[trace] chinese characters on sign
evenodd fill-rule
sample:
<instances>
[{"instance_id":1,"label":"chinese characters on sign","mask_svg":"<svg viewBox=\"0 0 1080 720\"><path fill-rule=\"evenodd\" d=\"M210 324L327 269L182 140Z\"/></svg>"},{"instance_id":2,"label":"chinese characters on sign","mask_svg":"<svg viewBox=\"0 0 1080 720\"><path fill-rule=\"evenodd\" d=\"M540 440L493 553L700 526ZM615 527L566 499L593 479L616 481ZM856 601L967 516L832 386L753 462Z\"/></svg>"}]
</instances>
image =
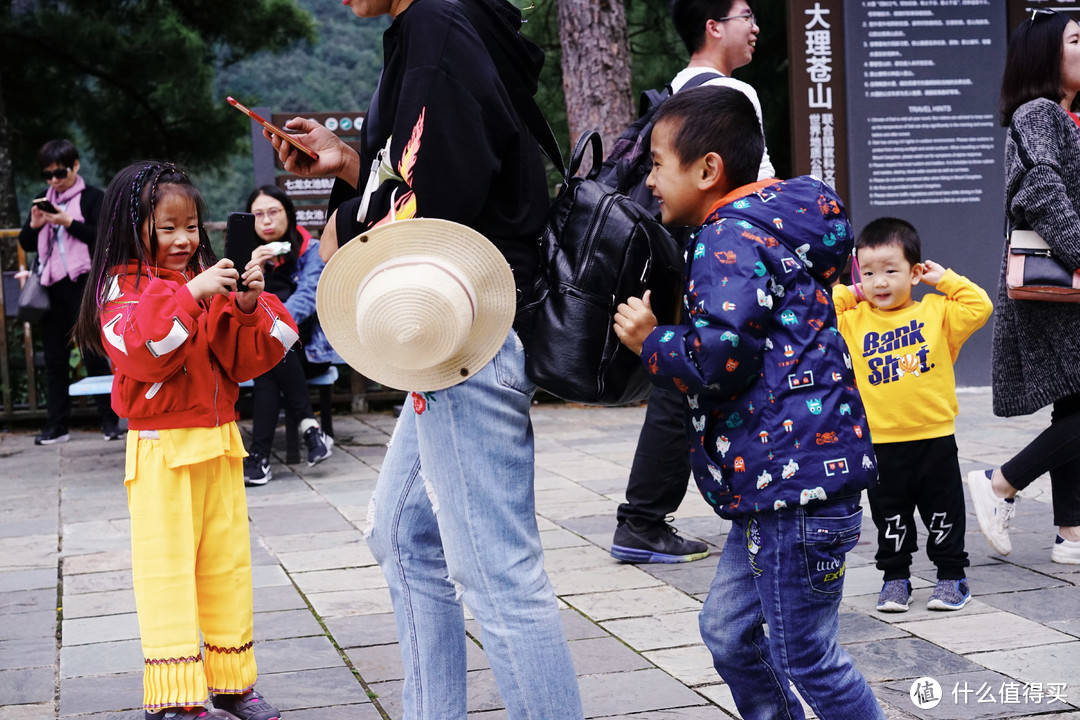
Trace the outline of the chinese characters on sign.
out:
<instances>
[{"instance_id":1,"label":"chinese characters on sign","mask_svg":"<svg viewBox=\"0 0 1080 720\"><path fill-rule=\"evenodd\" d=\"M831 10L823 7L820 2L815 2L812 7L804 10L807 20L804 25L805 35L805 63L810 85L807 91L809 112L809 142L810 174L825 180L831 186L836 186L836 163L833 102L833 41L832 26L828 19Z\"/></svg>"}]
</instances>

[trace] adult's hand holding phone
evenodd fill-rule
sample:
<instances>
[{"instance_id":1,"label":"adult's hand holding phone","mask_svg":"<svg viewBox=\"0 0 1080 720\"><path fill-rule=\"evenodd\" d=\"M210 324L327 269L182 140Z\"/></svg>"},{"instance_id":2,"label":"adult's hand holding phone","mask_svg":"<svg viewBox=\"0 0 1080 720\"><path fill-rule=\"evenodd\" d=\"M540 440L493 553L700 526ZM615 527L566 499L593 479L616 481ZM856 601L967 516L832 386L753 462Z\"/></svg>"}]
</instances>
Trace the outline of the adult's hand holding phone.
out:
<instances>
[{"instance_id":1,"label":"adult's hand holding phone","mask_svg":"<svg viewBox=\"0 0 1080 720\"><path fill-rule=\"evenodd\" d=\"M65 211L59 210L54 213L45 212L36 205L31 207L30 229L38 229L46 224L61 225L69 228L73 220Z\"/></svg>"},{"instance_id":2,"label":"adult's hand holding phone","mask_svg":"<svg viewBox=\"0 0 1080 720\"><path fill-rule=\"evenodd\" d=\"M359 157L356 151L349 147L342 139L319 123L306 118L296 117L285 123L284 128L298 133L297 138L319 154L317 161L300 152L292 145L264 129L262 134L273 144L286 171L305 177L334 175L355 186L359 181Z\"/></svg>"}]
</instances>

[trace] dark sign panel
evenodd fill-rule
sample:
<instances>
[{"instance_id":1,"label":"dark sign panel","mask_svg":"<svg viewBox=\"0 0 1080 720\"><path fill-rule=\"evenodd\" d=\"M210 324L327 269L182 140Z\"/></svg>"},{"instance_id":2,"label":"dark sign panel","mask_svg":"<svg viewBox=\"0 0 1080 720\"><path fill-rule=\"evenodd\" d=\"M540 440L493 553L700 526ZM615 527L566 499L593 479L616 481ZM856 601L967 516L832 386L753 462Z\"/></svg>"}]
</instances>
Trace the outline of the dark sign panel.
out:
<instances>
[{"instance_id":1,"label":"dark sign panel","mask_svg":"<svg viewBox=\"0 0 1080 720\"><path fill-rule=\"evenodd\" d=\"M913 223L922 238L924 258L932 259L974 280L995 298L1003 244L1003 176L1004 130L999 127L997 109L1007 36L1005 3L998 0L867 0L845 3L844 25L846 29L850 190L846 202L856 231L878 216L898 217ZM968 342L957 364L958 383L965 385L989 385L991 331L985 328Z\"/></svg>"}]
</instances>

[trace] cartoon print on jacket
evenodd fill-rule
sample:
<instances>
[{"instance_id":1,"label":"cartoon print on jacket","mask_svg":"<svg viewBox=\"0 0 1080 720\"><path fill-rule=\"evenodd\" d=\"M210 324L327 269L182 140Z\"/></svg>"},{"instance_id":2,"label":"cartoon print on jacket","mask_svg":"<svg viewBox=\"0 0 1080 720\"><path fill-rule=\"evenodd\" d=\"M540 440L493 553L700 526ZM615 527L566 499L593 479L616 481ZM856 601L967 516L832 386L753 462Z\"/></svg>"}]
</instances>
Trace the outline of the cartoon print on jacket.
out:
<instances>
[{"instance_id":1,"label":"cartoon print on jacket","mask_svg":"<svg viewBox=\"0 0 1080 720\"><path fill-rule=\"evenodd\" d=\"M714 210L688 246L682 323L658 328L645 339L642 355L656 385L680 390L695 396L690 460L699 489L718 514L727 517L799 506L858 493L876 480L876 464L864 411L828 287L848 261L854 237L840 200L829 186L809 176L767 185L747 186L748 194Z\"/></svg>"}]
</instances>

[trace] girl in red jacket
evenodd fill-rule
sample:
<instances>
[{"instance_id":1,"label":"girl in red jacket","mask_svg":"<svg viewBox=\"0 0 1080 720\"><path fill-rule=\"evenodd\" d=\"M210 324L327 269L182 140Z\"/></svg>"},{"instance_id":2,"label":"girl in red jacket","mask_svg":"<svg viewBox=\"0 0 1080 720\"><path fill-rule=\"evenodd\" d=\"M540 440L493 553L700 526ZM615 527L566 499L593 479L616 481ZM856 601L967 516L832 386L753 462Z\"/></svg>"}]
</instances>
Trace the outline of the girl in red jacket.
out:
<instances>
[{"instance_id":1,"label":"girl in red jacket","mask_svg":"<svg viewBox=\"0 0 1080 720\"><path fill-rule=\"evenodd\" d=\"M99 234L76 333L80 345L107 353L115 368L111 406L129 422L125 475L131 524L133 579L144 659L145 719L238 718L242 720L274 720L280 713L254 691L253 616L249 537L242 464L245 451L235 420L238 383L264 373L278 363L297 338L296 326L278 299L264 292L262 268L252 261L240 272L228 258L216 262L203 222L205 212L203 199L184 172L171 163L139 162L119 172L106 191ZM234 292L241 277L248 290ZM213 707L204 707L213 692Z\"/></svg>"}]
</instances>

